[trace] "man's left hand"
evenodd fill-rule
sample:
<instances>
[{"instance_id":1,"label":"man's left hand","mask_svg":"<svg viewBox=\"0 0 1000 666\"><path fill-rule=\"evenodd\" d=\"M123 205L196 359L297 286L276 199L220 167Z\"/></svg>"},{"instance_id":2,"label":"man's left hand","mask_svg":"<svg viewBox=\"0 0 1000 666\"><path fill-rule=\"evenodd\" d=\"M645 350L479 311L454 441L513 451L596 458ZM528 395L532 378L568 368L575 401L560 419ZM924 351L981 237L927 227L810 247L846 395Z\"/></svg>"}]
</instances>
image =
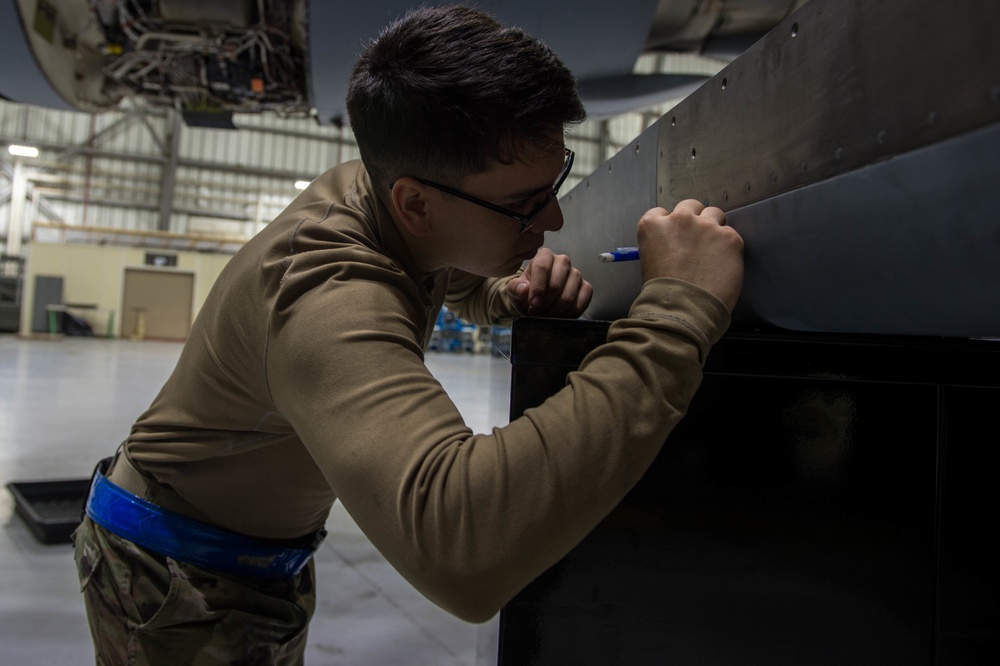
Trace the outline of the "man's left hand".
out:
<instances>
[{"instance_id":1,"label":"man's left hand","mask_svg":"<svg viewBox=\"0 0 1000 666\"><path fill-rule=\"evenodd\" d=\"M574 318L579 316L587 309L593 294L593 289L590 283L584 280L579 270L573 267L568 256L555 254L546 248L541 248L522 273L508 283L509 294L516 308L523 314L534 316L544 316Z\"/></svg>"}]
</instances>

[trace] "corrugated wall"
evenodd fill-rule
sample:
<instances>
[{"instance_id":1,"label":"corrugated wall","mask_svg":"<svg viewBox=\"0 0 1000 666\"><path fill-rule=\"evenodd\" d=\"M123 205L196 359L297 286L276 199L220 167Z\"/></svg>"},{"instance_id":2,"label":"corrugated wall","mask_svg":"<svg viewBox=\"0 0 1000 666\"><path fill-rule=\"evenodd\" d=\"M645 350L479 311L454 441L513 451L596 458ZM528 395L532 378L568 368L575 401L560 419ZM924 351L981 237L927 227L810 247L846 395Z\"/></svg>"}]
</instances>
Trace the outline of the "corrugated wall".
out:
<instances>
[{"instance_id":1,"label":"corrugated wall","mask_svg":"<svg viewBox=\"0 0 1000 666\"><path fill-rule=\"evenodd\" d=\"M309 180L339 160L357 157L349 132L320 126L310 120L282 119L266 115L237 117L238 131L189 128L163 112L111 112L98 115L55 111L0 101L0 143L21 143L39 147L40 156L20 160L27 175L30 201L26 206L24 236L29 237L32 220L58 221L74 225L153 231L160 228L165 184L173 166L173 191L167 230L180 233L198 231L249 236L296 196L295 180ZM15 158L5 152L0 157L5 168L0 183L0 236L6 237L10 224L10 191ZM177 127L176 156L171 156L174 144L171 130Z\"/></svg>"}]
</instances>

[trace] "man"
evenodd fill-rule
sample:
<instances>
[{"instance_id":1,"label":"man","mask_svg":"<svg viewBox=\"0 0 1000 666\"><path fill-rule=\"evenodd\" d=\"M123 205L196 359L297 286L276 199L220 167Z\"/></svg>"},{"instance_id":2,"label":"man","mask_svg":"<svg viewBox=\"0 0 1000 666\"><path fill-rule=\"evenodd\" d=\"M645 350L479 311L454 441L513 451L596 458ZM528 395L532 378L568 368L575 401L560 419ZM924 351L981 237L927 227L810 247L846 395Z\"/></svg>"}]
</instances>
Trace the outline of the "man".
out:
<instances>
[{"instance_id":1,"label":"man","mask_svg":"<svg viewBox=\"0 0 1000 666\"><path fill-rule=\"evenodd\" d=\"M584 118L571 74L544 45L475 11L456 7L416 11L393 24L361 54L348 90L348 109L363 161L337 166L321 176L228 263L197 318L175 370L149 409L139 418L107 472L96 474L86 517L76 535L76 554L89 618L100 663L299 663L315 599L311 559L333 501L340 500L375 546L417 589L444 608L469 621L488 620L517 591L578 543L641 477L698 387L705 355L726 327L742 281L742 242L719 211L688 200L671 212L654 208L637 225L644 286L628 317L614 324L607 340L548 402L490 434L473 435L422 361L441 304L480 324L519 314L579 316L593 292L568 259L541 248L544 234L564 224L555 195L574 159L563 143L564 128Z\"/></svg>"}]
</instances>

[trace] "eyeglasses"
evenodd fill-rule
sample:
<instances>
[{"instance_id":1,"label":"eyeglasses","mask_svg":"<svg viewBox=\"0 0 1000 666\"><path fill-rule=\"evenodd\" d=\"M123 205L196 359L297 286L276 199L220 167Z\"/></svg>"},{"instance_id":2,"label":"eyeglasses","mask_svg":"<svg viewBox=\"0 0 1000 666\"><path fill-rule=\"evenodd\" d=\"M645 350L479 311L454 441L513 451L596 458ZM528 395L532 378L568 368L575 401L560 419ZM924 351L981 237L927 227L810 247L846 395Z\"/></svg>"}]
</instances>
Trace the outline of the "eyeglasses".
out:
<instances>
[{"instance_id":1,"label":"eyeglasses","mask_svg":"<svg viewBox=\"0 0 1000 666\"><path fill-rule=\"evenodd\" d=\"M472 196L447 186L420 178L414 178L419 182L434 188L514 219L521 223L520 233L524 233L533 223L534 218L546 208L557 195L560 188L569 174L573 164L575 155L573 150L565 149L565 163L559 176L554 183L552 190L547 197L526 214L522 214Z\"/></svg>"}]
</instances>

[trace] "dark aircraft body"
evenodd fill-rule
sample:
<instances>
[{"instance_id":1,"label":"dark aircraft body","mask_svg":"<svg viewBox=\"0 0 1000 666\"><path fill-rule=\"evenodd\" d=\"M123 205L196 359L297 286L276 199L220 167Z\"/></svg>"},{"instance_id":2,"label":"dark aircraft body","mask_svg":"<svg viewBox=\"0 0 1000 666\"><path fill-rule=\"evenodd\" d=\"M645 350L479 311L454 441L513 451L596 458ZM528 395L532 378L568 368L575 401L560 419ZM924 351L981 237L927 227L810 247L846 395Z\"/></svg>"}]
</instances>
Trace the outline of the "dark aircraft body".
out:
<instances>
[{"instance_id":1,"label":"dark aircraft body","mask_svg":"<svg viewBox=\"0 0 1000 666\"><path fill-rule=\"evenodd\" d=\"M382 0L375 2L328 2L324 0L58 0L6 0L0 4L0 54L5 62L19 64L0 73L0 96L16 101L57 108L96 111L116 107L125 96L141 96L148 102L182 109L190 123L223 123L231 112L271 111L289 115L314 115L323 124L345 122L344 94L351 67L362 44L375 36L389 21L421 3L410 0ZM686 94L705 81L703 76L686 74L632 74L638 55L648 51L697 52L728 61L807 0L623 0L613 3L590 0L485 0L474 5L545 40L575 73L592 118L606 117Z\"/></svg>"}]
</instances>

